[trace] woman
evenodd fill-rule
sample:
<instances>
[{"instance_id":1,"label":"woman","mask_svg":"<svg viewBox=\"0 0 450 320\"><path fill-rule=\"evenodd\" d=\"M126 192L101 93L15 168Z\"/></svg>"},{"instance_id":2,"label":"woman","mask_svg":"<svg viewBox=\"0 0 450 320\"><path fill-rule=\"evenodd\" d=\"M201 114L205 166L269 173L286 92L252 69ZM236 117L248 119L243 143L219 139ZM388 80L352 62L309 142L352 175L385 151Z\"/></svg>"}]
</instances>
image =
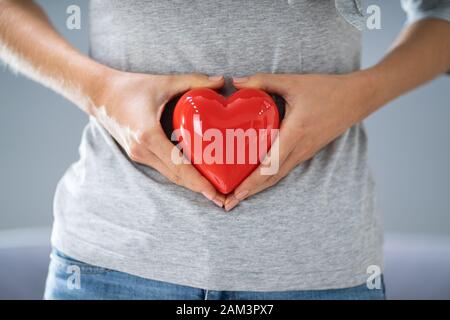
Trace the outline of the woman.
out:
<instances>
[{"instance_id":1,"label":"woman","mask_svg":"<svg viewBox=\"0 0 450 320\"><path fill-rule=\"evenodd\" d=\"M374 207L374 187L367 161L367 142L362 120L391 100L450 69L449 1L402 1L410 16L410 23L392 49L380 63L366 70L360 70L362 16L359 2L351 0L321 1L303 0L281 1L120 1L90 0L91 58L80 54L54 31L40 8L32 2L2 0L0 4L0 25L1 57L19 71L64 95L91 117L84 131L80 148L80 160L68 170L58 185L55 198L52 260L50 265L45 298L54 299L384 299L384 292L379 273L375 286L367 286L368 270L382 270L382 232L378 214ZM259 168L230 195L223 196L189 164L177 165L171 161L172 146L159 122L166 102L192 88L203 87L223 88L256 87L286 99L286 113L280 132L280 170L273 176L260 175ZM74 269L80 278L70 285Z\"/></svg>"}]
</instances>

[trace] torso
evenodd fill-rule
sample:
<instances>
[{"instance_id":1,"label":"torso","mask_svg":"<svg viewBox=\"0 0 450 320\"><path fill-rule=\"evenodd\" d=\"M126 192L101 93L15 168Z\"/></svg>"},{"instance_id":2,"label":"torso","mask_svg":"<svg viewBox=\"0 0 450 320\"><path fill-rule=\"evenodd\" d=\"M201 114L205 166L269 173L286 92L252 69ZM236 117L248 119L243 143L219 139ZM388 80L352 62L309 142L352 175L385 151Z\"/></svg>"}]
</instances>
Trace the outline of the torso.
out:
<instances>
[{"instance_id":1,"label":"torso","mask_svg":"<svg viewBox=\"0 0 450 320\"><path fill-rule=\"evenodd\" d=\"M217 290L265 290L316 289L357 285L365 281L367 266L381 263L381 245L379 220L374 208L373 184L367 162L366 138L363 126L358 124L321 151L311 160L299 166L276 186L245 201L230 214L226 214L198 195L172 184L153 169L132 163L93 118L85 131L81 147L81 160L68 171L58 187L55 203L55 228L53 242L60 250L83 261L149 278ZM254 1L129 1L91 0L91 52L94 59L120 70L157 74L198 72L212 75L239 76L261 72L284 73L347 73L359 68L361 40L361 33L336 10L335 2L330 0Z\"/></svg>"}]
</instances>

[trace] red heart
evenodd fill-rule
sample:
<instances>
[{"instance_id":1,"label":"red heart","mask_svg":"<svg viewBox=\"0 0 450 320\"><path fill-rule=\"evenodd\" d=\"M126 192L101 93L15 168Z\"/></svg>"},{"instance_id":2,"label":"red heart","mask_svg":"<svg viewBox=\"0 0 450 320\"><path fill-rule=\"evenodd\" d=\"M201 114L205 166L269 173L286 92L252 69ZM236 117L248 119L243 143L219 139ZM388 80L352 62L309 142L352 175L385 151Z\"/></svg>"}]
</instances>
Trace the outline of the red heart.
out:
<instances>
[{"instance_id":1,"label":"red heart","mask_svg":"<svg viewBox=\"0 0 450 320\"><path fill-rule=\"evenodd\" d=\"M274 129L279 129L279 114L276 104L268 94L260 90L247 88L239 90L227 98L210 89L202 88L189 91L180 98L175 108L173 118L173 127L184 153L191 162L221 193L226 194L231 192L253 171L258 167L259 161L267 152L270 148ZM237 139L233 134L242 137L244 132L248 135L244 139ZM222 142L219 136L222 135Z\"/></svg>"}]
</instances>

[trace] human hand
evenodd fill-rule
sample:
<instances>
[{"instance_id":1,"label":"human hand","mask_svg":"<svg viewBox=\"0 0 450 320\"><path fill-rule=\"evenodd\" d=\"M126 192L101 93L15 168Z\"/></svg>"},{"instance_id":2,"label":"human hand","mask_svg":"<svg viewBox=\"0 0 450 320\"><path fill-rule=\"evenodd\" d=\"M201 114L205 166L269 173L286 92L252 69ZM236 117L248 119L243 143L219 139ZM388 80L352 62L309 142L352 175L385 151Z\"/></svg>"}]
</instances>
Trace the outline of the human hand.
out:
<instances>
[{"instance_id":1,"label":"human hand","mask_svg":"<svg viewBox=\"0 0 450 320\"><path fill-rule=\"evenodd\" d=\"M273 175L261 175L262 165L258 168L238 186L232 194L228 195L225 201L225 210L230 211L241 201L276 184L299 164L313 157L317 152L346 131L350 127L367 116L367 109L364 108L370 95L370 88L363 73L358 72L348 75L321 75L257 74L250 77L234 79L234 85L239 89L246 87L258 88L282 96L286 102L286 113L277 138L279 145L279 171ZM269 152L268 157L272 157L272 152Z\"/></svg>"},{"instance_id":2,"label":"human hand","mask_svg":"<svg viewBox=\"0 0 450 320\"><path fill-rule=\"evenodd\" d=\"M104 85L95 97L92 97L93 105L88 112L95 117L122 147L130 158L134 161L154 168L174 183L200 193L220 207L223 207L225 197L214 188L192 165L187 163L175 164L172 160L172 154L174 146L167 138L160 123L160 119L165 105L172 97L196 87L220 88L224 82L223 77L209 77L199 74L177 75L157 75L137 74L114 71L104 79Z\"/></svg>"}]
</instances>

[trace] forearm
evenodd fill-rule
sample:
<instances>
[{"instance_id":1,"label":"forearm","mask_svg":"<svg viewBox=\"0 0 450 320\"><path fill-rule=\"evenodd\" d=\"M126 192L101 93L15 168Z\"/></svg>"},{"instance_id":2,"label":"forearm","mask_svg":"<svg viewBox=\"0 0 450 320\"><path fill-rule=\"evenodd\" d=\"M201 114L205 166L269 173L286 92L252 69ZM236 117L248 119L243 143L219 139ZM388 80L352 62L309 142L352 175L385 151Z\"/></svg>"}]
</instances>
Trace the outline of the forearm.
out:
<instances>
[{"instance_id":1,"label":"forearm","mask_svg":"<svg viewBox=\"0 0 450 320\"><path fill-rule=\"evenodd\" d=\"M361 120L390 101L426 82L450 70L450 23L442 20L428 19L417 22L404 30L389 52L378 64L371 68L359 72L358 76L362 78L366 88L361 91L366 93L367 101L361 114Z\"/></svg>"},{"instance_id":2,"label":"forearm","mask_svg":"<svg viewBox=\"0 0 450 320\"><path fill-rule=\"evenodd\" d=\"M23 0L0 0L0 58L13 69L51 88L67 98L87 112L91 109L92 99L109 69L85 56L75 49L63 38L57 33L50 23L45 14L39 7L31 1Z\"/></svg>"}]
</instances>

